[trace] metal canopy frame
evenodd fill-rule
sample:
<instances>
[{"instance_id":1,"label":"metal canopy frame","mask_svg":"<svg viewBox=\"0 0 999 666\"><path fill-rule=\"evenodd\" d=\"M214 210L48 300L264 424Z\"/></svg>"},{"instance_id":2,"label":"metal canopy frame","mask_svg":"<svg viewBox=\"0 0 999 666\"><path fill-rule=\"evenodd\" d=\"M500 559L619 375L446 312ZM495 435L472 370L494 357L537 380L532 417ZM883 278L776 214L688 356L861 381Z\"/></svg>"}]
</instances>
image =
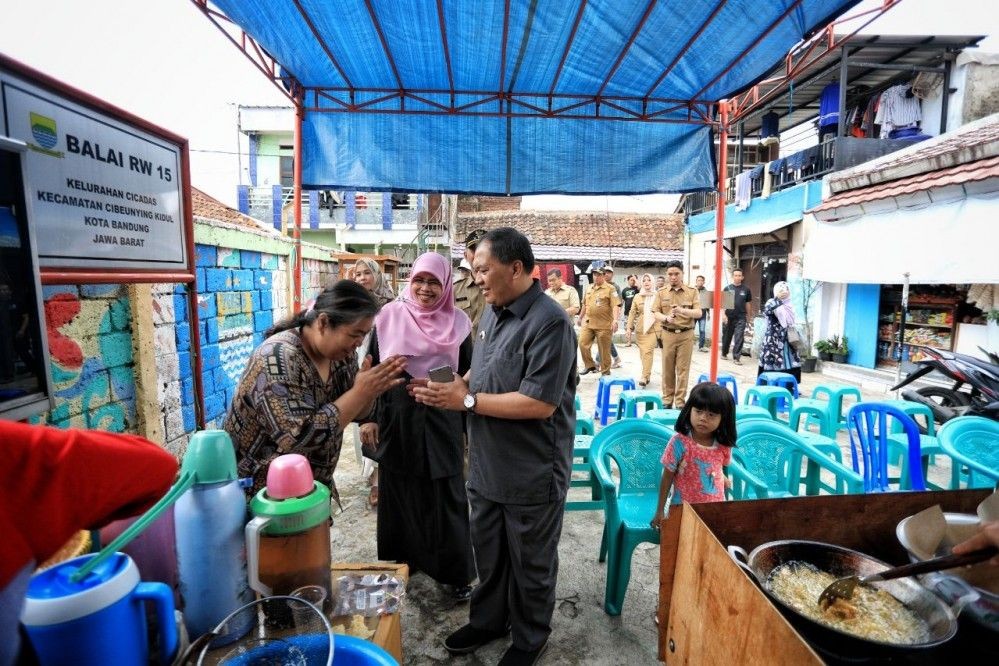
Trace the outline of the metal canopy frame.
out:
<instances>
[{"instance_id":1,"label":"metal canopy frame","mask_svg":"<svg viewBox=\"0 0 999 666\"><path fill-rule=\"evenodd\" d=\"M762 33L720 72L689 99L660 98L651 94L669 75L723 9L728 0L719 0L714 9L642 96L627 97L604 94L605 89L631 49L658 1L651 0L618 52L617 58L594 95L555 93L588 1L580 0L564 50L547 91L522 92L512 90L516 75L506 89L506 56L509 38L511 0L504 1L500 75L495 90L457 90L454 83L443 0L435 0L442 49L449 85L447 89L408 89L402 80L392 54L392 49L370 0L363 1L396 83L396 88L367 88L354 86L300 0L292 2L330 62L348 85L331 87L307 87L282 69L281 64L251 36L223 13L208 6L208 0L190 0L296 107L294 177L295 213L293 237L296 246L293 306L299 310L301 295L301 257L300 246L302 166L302 126L305 113L417 114L421 115L569 119L628 122L693 124L712 127L720 136L717 181L718 193L715 283L721 285L724 226L724 191L729 127L768 99L773 92L814 60L813 52L825 43L827 51L836 47L832 27L864 16L868 19L855 30L860 30L902 0L883 0L881 7L834 22L805 41L786 56L787 74L778 80L763 80L726 100L702 99L703 95L800 7L803 0L794 0ZM721 289L715 289L712 324L712 340L720 340ZM714 381L718 368L718 344L712 344L710 375ZM431 98L447 98L447 105Z\"/></svg>"}]
</instances>

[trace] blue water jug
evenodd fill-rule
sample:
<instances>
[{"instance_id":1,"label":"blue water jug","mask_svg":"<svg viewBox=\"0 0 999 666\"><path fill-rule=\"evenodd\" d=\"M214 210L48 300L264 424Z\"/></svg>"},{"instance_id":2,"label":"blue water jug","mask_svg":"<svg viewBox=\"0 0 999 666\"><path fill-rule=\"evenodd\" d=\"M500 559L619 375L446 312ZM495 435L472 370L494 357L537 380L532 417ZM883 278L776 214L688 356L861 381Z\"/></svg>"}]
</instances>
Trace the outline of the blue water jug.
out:
<instances>
[{"instance_id":1,"label":"blue water jug","mask_svg":"<svg viewBox=\"0 0 999 666\"><path fill-rule=\"evenodd\" d=\"M177 649L178 641L172 590L164 583L141 583L138 568L130 557L122 553L114 553L78 582L72 582L71 575L96 554L78 557L36 574L31 578L21 619L43 666L107 666L148 666L149 648L144 602L153 601L163 654L159 655L161 663L169 663Z\"/></svg>"},{"instance_id":2,"label":"blue water jug","mask_svg":"<svg viewBox=\"0 0 999 666\"><path fill-rule=\"evenodd\" d=\"M199 431L192 436L182 462L181 473L193 476L195 482L176 501L174 512L179 583L186 628L192 640L210 631L230 613L253 600L253 592L248 586L243 532L247 519L247 502L236 475L236 464L233 444L225 430ZM250 629L248 617L245 625L230 623L228 631L220 640L236 640Z\"/></svg>"}]
</instances>

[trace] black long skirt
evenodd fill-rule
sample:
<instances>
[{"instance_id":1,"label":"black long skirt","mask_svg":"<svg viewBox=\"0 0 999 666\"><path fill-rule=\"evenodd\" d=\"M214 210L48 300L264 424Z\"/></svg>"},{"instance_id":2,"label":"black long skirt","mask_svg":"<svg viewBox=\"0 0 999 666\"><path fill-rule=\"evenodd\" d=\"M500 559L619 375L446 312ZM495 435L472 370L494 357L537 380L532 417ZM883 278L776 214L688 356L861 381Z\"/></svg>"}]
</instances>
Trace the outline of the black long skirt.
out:
<instances>
[{"instance_id":1,"label":"black long skirt","mask_svg":"<svg viewBox=\"0 0 999 666\"><path fill-rule=\"evenodd\" d=\"M470 584L475 577L469 527L469 517L464 478L461 474L434 480L396 473L382 466L379 470L379 494L377 524L378 557L382 560L404 561L441 583L460 586Z\"/></svg>"}]
</instances>

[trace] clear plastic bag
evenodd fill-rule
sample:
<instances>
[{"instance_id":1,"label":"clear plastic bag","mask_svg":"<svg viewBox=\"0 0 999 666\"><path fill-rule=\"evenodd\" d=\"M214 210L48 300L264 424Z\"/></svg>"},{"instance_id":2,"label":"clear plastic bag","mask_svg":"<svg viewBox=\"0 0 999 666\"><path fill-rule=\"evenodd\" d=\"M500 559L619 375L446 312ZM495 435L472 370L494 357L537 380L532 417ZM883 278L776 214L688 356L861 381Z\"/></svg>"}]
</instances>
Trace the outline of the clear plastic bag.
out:
<instances>
[{"instance_id":1,"label":"clear plastic bag","mask_svg":"<svg viewBox=\"0 0 999 666\"><path fill-rule=\"evenodd\" d=\"M402 598L405 594L405 584L397 578L384 574L351 574L337 578L333 616L358 615L370 617L398 612Z\"/></svg>"}]
</instances>

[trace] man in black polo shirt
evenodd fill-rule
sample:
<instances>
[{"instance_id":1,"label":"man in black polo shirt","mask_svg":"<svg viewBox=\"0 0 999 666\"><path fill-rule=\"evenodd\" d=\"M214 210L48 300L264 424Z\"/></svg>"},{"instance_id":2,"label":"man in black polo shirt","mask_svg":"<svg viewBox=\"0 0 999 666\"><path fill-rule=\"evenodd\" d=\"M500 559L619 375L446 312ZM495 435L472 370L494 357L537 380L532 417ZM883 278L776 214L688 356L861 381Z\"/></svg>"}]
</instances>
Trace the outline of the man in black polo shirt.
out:
<instances>
[{"instance_id":1,"label":"man in black polo shirt","mask_svg":"<svg viewBox=\"0 0 999 666\"><path fill-rule=\"evenodd\" d=\"M733 282L723 290L734 292L734 299L733 308L724 310L722 318L723 327L721 358L726 358L731 344L733 362L738 365L742 364L741 357L746 324L751 312L751 305L752 297L750 289L743 285L744 274L741 269L736 268L733 272Z\"/></svg>"},{"instance_id":2,"label":"man in black polo shirt","mask_svg":"<svg viewBox=\"0 0 999 666\"><path fill-rule=\"evenodd\" d=\"M575 424L574 403L576 384L576 337L567 314L554 300L545 297L539 282L530 277L535 262L528 239L510 227L491 230L478 245L472 265L488 306L482 314L469 373L448 383L427 382L412 389L417 400L436 407L469 412L470 469L467 488L471 511L471 533L480 582L471 596L469 623L446 638L444 644L451 654L466 654L512 631L512 644L499 664L534 664L543 652L550 634L558 566L558 546L570 473Z\"/></svg>"}]
</instances>

